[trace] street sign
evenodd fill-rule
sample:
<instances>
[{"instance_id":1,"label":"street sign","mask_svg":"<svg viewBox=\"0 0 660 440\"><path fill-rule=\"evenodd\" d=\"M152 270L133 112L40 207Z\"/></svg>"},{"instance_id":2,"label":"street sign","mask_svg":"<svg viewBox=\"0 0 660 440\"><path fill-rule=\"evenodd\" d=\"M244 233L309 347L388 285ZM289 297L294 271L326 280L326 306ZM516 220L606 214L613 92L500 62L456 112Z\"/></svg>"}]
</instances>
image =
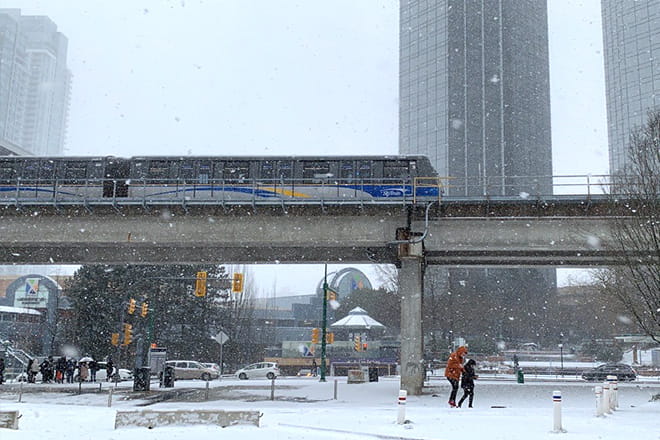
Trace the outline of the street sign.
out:
<instances>
[{"instance_id":1,"label":"street sign","mask_svg":"<svg viewBox=\"0 0 660 440\"><path fill-rule=\"evenodd\" d=\"M229 339L228 335L222 331L220 331L220 332L211 338L221 345L224 345Z\"/></svg>"}]
</instances>

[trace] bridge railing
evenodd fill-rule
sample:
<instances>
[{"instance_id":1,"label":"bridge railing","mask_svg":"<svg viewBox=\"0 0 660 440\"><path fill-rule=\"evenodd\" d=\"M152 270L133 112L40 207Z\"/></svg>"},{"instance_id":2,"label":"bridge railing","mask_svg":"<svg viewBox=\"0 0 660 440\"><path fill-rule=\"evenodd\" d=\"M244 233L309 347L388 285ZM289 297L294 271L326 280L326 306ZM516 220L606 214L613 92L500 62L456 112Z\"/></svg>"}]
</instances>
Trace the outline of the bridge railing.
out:
<instances>
[{"instance_id":1,"label":"bridge railing","mask_svg":"<svg viewBox=\"0 0 660 440\"><path fill-rule=\"evenodd\" d=\"M539 198L562 195L574 195L587 196L608 194L611 190L611 175L539 175L537 176L483 176L461 177L445 177L442 186L444 197L472 197L489 198L504 197Z\"/></svg>"},{"instance_id":2,"label":"bridge railing","mask_svg":"<svg viewBox=\"0 0 660 440\"><path fill-rule=\"evenodd\" d=\"M144 179L116 180L95 178L83 179L6 179L0 181L0 205L43 204L144 204L164 204L168 203L197 204L289 205L296 204L412 204L434 200L458 198L492 199L501 198L540 199L570 195L588 197L609 193L611 186L611 177L606 175L562 175L558 176L516 176L503 178L416 177L412 182L408 179L396 179L336 178L332 176L316 176L312 178L252 179Z\"/></svg>"}]
</instances>

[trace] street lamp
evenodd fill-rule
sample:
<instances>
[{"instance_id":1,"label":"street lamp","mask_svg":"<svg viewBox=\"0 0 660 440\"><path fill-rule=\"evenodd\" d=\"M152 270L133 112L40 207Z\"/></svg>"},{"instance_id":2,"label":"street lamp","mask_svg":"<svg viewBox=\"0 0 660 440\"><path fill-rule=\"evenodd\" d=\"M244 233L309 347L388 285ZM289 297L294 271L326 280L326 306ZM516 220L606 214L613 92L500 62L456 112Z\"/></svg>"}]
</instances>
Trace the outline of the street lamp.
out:
<instances>
[{"instance_id":1,"label":"street lamp","mask_svg":"<svg viewBox=\"0 0 660 440\"><path fill-rule=\"evenodd\" d=\"M563 333L560 332L560 341L559 345L560 353L561 375L563 378L564 374L563 357Z\"/></svg>"}]
</instances>

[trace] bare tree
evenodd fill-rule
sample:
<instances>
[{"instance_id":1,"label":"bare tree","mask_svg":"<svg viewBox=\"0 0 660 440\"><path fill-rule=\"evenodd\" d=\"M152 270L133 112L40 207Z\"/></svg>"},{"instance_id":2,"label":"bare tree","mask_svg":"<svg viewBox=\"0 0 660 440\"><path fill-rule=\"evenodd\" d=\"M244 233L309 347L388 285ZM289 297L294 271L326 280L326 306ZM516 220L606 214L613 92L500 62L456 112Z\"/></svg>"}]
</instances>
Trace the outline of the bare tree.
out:
<instances>
[{"instance_id":1,"label":"bare tree","mask_svg":"<svg viewBox=\"0 0 660 440\"><path fill-rule=\"evenodd\" d=\"M647 124L631 133L628 154L628 163L623 172L613 178L611 195L614 203L628 211L626 216L615 216L612 222L612 233L617 245L624 255L622 265L602 274L600 278L606 293L616 298L626 309L645 334L660 343L660 109L649 113Z\"/></svg>"}]
</instances>

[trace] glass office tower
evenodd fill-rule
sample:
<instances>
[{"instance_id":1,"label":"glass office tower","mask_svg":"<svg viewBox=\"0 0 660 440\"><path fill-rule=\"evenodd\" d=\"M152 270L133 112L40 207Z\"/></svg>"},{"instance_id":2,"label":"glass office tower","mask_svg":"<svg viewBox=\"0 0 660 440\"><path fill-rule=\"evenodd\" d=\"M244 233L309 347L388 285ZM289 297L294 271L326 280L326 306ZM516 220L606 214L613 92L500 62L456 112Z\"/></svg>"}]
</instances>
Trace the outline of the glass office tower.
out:
<instances>
[{"instance_id":1,"label":"glass office tower","mask_svg":"<svg viewBox=\"0 0 660 440\"><path fill-rule=\"evenodd\" d=\"M552 169L547 5L545 0L400 0L400 130L399 149L401 153L427 155L440 175L452 178L445 194L453 196L548 194L552 191ZM448 268L429 267L427 286L436 286L428 294L447 298L447 324L429 323L425 327L438 334L467 337L474 342L477 338L498 339L510 342L526 337L538 342L550 342L554 337L554 330L544 324L545 300L556 292L556 274L554 269ZM469 315L475 304L490 312L477 316Z\"/></svg>"},{"instance_id":2,"label":"glass office tower","mask_svg":"<svg viewBox=\"0 0 660 440\"><path fill-rule=\"evenodd\" d=\"M626 153L630 134L632 130L645 124L649 110L660 109L660 0L639 0L633 1L601 0L603 30L607 112L608 126L610 173L617 173L623 170L627 162Z\"/></svg>"},{"instance_id":3,"label":"glass office tower","mask_svg":"<svg viewBox=\"0 0 660 440\"><path fill-rule=\"evenodd\" d=\"M539 189L547 193L551 187L552 163L550 113L547 8L544 0L482 0L478 1L456 0L402 0L400 7L400 153L428 155L440 175L452 177L450 195L516 195L522 192L533 194Z\"/></svg>"}]
</instances>

